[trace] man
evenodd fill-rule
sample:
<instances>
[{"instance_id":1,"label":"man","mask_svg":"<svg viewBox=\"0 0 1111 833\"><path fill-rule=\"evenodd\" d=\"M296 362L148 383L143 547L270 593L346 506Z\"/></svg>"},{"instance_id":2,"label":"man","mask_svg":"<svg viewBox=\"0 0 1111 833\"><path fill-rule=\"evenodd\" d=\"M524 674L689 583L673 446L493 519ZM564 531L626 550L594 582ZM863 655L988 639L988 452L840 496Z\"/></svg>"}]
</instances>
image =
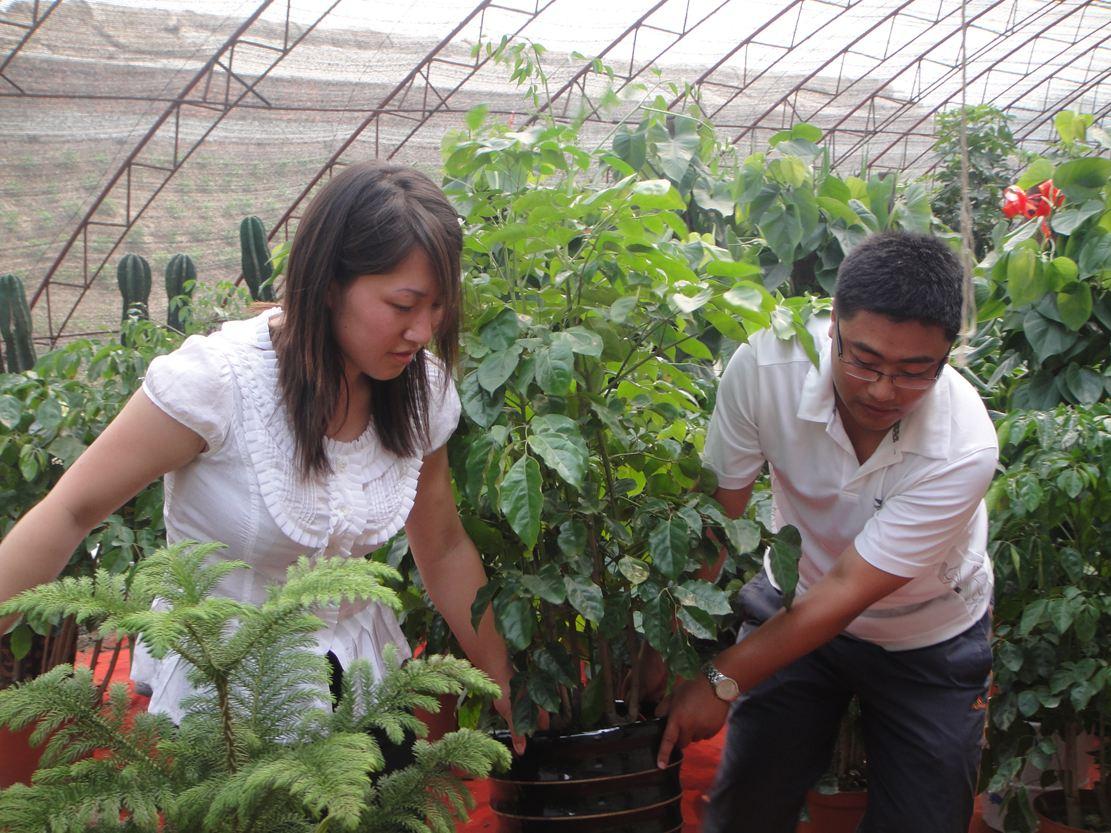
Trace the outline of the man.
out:
<instances>
[{"instance_id":1,"label":"man","mask_svg":"<svg viewBox=\"0 0 1111 833\"><path fill-rule=\"evenodd\" d=\"M997 465L997 442L992 424L975 390L946 362L961 322L963 273L958 259L937 237L888 232L872 236L852 251L840 267L832 316L810 325L822 363L815 369L800 346L763 331L736 351L724 374L706 442L704 461L720 478L716 498L734 518L744 511L763 463L770 464L776 522L797 526L802 540L797 597L788 610L765 572L741 591L745 622L740 639L704 667L705 678L681 683L662 709L670 716L659 756L665 763L673 746L712 736L729 717L728 738L703 827L706 833L793 833L806 791L827 768L841 715L853 693L860 697L870 795L862 832L966 833L972 809L991 656L988 638L993 569L986 554L987 520L982 499Z\"/></svg>"}]
</instances>

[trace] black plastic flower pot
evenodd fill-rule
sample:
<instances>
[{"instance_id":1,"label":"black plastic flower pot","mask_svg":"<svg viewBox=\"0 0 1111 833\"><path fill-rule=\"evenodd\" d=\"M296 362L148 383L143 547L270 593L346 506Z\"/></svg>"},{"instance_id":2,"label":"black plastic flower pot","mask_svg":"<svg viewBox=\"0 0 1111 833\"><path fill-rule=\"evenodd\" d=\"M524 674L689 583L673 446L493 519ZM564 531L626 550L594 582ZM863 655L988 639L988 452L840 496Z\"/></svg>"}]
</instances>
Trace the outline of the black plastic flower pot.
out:
<instances>
[{"instance_id":1,"label":"black plastic flower pot","mask_svg":"<svg viewBox=\"0 0 1111 833\"><path fill-rule=\"evenodd\" d=\"M509 773L491 778L491 808L497 816L499 833L671 833L682 828L680 768L681 754L676 750L667 769L657 769L655 759L666 721L650 720L627 725L571 734L542 732L530 737L525 755L515 759Z\"/></svg>"}]
</instances>

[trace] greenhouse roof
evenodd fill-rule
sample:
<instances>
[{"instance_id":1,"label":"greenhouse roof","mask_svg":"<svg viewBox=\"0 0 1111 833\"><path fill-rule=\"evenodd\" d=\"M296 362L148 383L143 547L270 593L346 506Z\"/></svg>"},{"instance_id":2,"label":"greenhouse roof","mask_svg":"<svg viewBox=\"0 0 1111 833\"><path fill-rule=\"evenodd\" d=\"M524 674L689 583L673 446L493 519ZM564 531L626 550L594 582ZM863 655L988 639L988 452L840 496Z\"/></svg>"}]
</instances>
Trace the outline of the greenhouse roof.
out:
<instances>
[{"instance_id":1,"label":"greenhouse roof","mask_svg":"<svg viewBox=\"0 0 1111 833\"><path fill-rule=\"evenodd\" d=\"M261 215L277 237L285 234L306 199L335 166L363 158L392 158L434 171L442 138L475 106L521 125L534 116L534 103L484 47L506 38L545 45L544 65L555 117L587 115L586 136L602 143L639 106L660 101L673 110L699 113L744 153L765 147L770 136L794 122L809 121L824 130L833 162L839 169L924 172L930 168L935 114L967 104L989 104L1006 112L1019 145L1035 151L1051 138L1053 114L1068 108L1104 118L1111 107L1111 3L1101 0L661 0L650 2L579 0L412 0L385 2L154 0L0 2L0 192L4 245L0 271L20 274L34 299L35 332L50 336L111 329L118 320L118 295L103 271L126 250L158 258L183 250L197 259L205 278L234 278L238 270L237 221L246 214Z\"/></svg>"}]
</instances>

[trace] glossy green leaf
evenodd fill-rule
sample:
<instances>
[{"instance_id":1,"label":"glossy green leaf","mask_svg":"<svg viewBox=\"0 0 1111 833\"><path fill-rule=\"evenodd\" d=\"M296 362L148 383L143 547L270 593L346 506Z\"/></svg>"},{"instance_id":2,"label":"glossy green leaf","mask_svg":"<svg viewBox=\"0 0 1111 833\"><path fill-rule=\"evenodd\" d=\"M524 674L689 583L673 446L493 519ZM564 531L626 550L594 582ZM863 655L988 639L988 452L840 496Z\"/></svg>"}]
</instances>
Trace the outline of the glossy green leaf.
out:
<instances>
[{"instance_id":1,"label":"glossy green leaf","mask_svg":"<svg viewBox=\"0 0 1111 833\"><path fill-rule=\"evenodd\" d=\"M1075 281L1062 287L1056 296L1058 310L1063 324L1073 331L1079 330L1088 320L1092 312L1093 305L1091 291L1087 284Z\"/></svg>"},{"instance_id":2,"label":"glossy green leaf","mask_svg":"<svg viewBox=\"0 0 1111 833\"><path fill-rule=\"evenodd\" d=\"M0 395L0 425L2 425L7 429L12 430L16 428L20 421L22 416L22 403L16 398L9 395Z\"/></svg>"},{"instance_id":3,"label":"glossy green leaf","mask_svg":"<svg viewBox=\"0 0 1111 833\"><path fill-rule=\"evenodd\" d=\"M1077 259L1079 272L1082 278L1097 274L1111 269L1111 234L1100 229L1087 236Z\"/></svg>"},{"instance_id":4,"label":"glossy green leaf","mask_svg":"<svg viewBox=\"0 0 1111 833\"><path fill-rule=\"evenodd\" d=\"M1087 219L1103 211L1104 207L1100 200L1090 200L1077 207L1062 208L1054 212L1049 219L1052 230L1061 234L1070 235Z\"/></svg>"},{"instance_id":5,"label":"glossy green leaf","mask_svg":"<svg viewBox=\"0 0 1111 833\"><path fill-rule=\"evenodd\" d=\"M1030 309L1023 319L1023 331L1039 362L1043 362L1052 356L1060 354L1070 347L1076 341L1076 335L1061 325L1046 317L1036 310Z\"/></svg>"},{"instance_id":6,"label":"glossy green leaf","mask_svg":"<svg viewBox=\"0 0 1111 833\"><path fill-rule=\"evenodd\" d=\"M698 639L707 640L714 640L717 636L717 629L716 624L711 616L698 608L682 607L676 613L677 618L685 631Z\"/></svg>"},{"instance_id":7,"label":"glossy green leaf","mask_svg":"<svg viewBox=\"0 0 1111 833\"><path fill-rule=\"evenodd\" d=\"M574 608L588 620L594 623L600 622L604 614L604 603L601 589L586 577L569 575L564 577L564 581L568 600Z\"/></svg>"},{"instance_id":8,"label":"glossy green leaf","mask_svg":"<svg viewBox=\"0 0 1111 833\"><path fill-rule=\"evenodd\" d=\"M1020 247L1007 254L1007 286L1014 306L1019 307L1032 303L1040 299L1050 287L1044 282L1039 280L1038 258L1035 252L1028 247Z\"/></svg>"},{"instance_id":9,"label":"glossy green leaf","mask_svg":"<svg viewBox=\"0 0 1111 833\"><path fill-rule=\"evenodd\" d=\"M705 273L711 276L738 279L753 277L761 274L762 270L758 264L740 261L711 260L704 265Z\"/></svg>"},{"instance_id":10,"label":"glossy green leaf","mask_svg":"<svg viewBox=\"0 0 1111 833\"><path fill-rule=\"evenodd\" d=\"M503 592L495 596L492 604L498 629L511 649L517 651L524 650L530 645L536 622L532 607L527 600Z\"/></svg>"},{"instance_id":11,"label":"glossy green leaf","mask_svg":"<svg viewBox=\"0 0 1111 833\"><path fill-rule=\"evenodd\" d=\"M489 428L498 418L501 414L503 397L500 392L492 395L483 390L479 383L477 371L465 375L460 385L460 397L463 410L472 421L484 428Z\"/></svg>"},{"instance_id":12,"label":"glossy green leaf","mask_svg":"<svg viewBox=\"0 0 1111 833\"><path fill-rule=\"evenodd\" d=\"M14 659L17 661L21 660L29 654L32 644L32 638L33 630L25 623L20 623L11 632L9 636L9 649Z\"/></svg>"},{"instance_id":13,"label":"glossy green leaf","mask_svg":"<svg viewBox=\"0 0 1111 833\"><path fill-rule=\"evenodd\" d=\"M686 581L675 591L676 597L682 605L695 607L709 614L718 615L726 615L733 612L728 596L724 591L707 581L696 579Z\"/></svg>"},{"instance_id":14,"label":"glossy green leaf","mask_svg":"<svg viewBox=\"0 0 1111 833\"><path fill-rule=\"evenodd\" d=\"M747 518L728 519L723 527L733 547L738 554L744 554L754 551L760 543L761 535L759 525Z\"/></svg>"},{"instance_id":15,"label":"glossy green leaf","mask_svg":"<svg viewBox=\"0 0 1111 833\"><path fill-rule=\"evenodd\" d=\"M505 308L480 329L480 340L493 351L504 351L511 347L519 336L520 330L520 324L518 316L515 311L509 308Z\"/></svg>"},{"instance_id":16,"label":"glossy green leaf","mask_svg":"<svg viewBox=\"0 0 1111 833\"><path fill-rule=\"evenodd\" d=\"M1085 157L1064 162L1056 167L1053 174L1054 185L1063 191L1070 203L1080 203L1090 199L1098 199L1101 190L1111 177L1111 159L1099 157Z\"/></svg>"},{"instance_id":17,"label":"glossy green leaf","mask_svg":"<svg viewBox=\"0 0 1111 833\"><path fill-rule=\"evenodd\" d=\"M522 346L517 342L505 349L493 352L486 356L479 366L476 374L478 383L485 391L493 393L505 383L517 368L522 350Z\"/></svg>"},{"instance_id":18,"label":"glossy green leaf","mask_svg":"<svg viewBox=\"0 0 1111 833\"><path fill-rule=\"evenodd\" d=\"M547 346L539 348L535 353L535 371L537 383L545 393L554 396L565 396L570 392L573 382L574 355L571 347L566 341L558 340Z\"/></svg>"},{"instance_id":19,"label":"glossy green leaf","mask_svg":"<svg viewBox=\"0 0 1111 833\"><path fill-rule=\"evenodd\" d=\"M1104 378L1098 373L1088 368L1071 362L1064 375L1065 385L1077 402L1083 405L1092 405L1103 398L1104 388Z\"/></svg>"},{"instance_id":20,"label":"glossy green leaf","mask_svg":"<svg viewBox=\"0 0 1111 833\"><path fill-rule=\"evenodd\" d=\"M578 325L556 334L552 339L561 339L566 341L574 353L597 358L602 355L604 345L601 336L584 326Z\"/></svg>"},{"instance_id":21,"label":"glossy green leaf","mask_svg":"<svg viewBox=\"0 0 1111 833\"><path fill-rule=\"evenodd\" d=\"M554 471L564 480L577 489L581 489L587 466L588 450L578 425L569 417L559 414L548 414L535 417L530 424L530 430L527 440L529 447L539 455L546 465Z\"/></svg>"},{"instance_id":22,"label":"glossy green leaf","mask_svg":"<svg viewBox=\"0 0 1111 833\"><path fill-rule=\"evenodd\" d=\"M630 197L631 203L642 208L669 210L684 210L686 205L682 197L669 180L663 179L637 181L634 185ZM675 178L681 180L681 176Z\"/></svg>"},{"instance_id":23,"label":"glossy green leaf","mask_svg":"<svg viewBox=\"0 0 1111 833\"><path fill-rule=\"evenodd\" d=\"M660 521L650 532L648 538L649 550L657 569L669 578L675 579L688 567L690 551L690 530L685 520L678 514Z\"/></svg>"},{"instance_id":24,"label":"glossy green leaf","mask_svg":"<svg viewBox=\"0 0 1111 833\"><path fill-rule=\"evenodd\" d=\"M526 455L519 458L510 468L499 484L499 509L514 531L529 548L535 546L540 531L540 517L542 502L540 466L536 460Z\"/></svg>"},{"instance_id":25,"label":"glossy green leaf","mask_svg":"<svg viewBox=\"0 0 1111 833\"><path fill-rule=\"evenodd\" d=\"M553 564L546 564L535 574L524 574L520 576L521 585L530 593L552 604L562 604L566 599L566 590L561 573Z\"/></svg>"},{"instance_id":26,"label":"glossy green leaf","mask_svg":"<svg viewBox=\"0 0 1111 833\"><path fill-rule=\"evenodd\" d=\"M801 556L801 536L795 526L787 525L780 529L772 540L769 564L773 580L783 595L785 606L789 607L793 600L798 581L798 562Z\"/></svg>"}]
</instances>

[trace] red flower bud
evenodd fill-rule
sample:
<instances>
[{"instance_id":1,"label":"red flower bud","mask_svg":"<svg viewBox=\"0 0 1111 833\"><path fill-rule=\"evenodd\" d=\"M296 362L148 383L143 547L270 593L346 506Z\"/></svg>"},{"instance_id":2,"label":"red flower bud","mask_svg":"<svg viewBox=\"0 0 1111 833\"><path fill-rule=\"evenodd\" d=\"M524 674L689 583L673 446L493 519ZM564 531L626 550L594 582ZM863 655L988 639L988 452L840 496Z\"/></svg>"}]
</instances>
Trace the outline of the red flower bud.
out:
<instances>
[{"instance_id":1,"label":"red flower bud","mask_svg":"<svg viewBox=\"0 0 1111 833\"><path fill-rule=\"evenodd\" d=\"M1060 207L1064 201L1064 195L1060 190L1053 185L1053 181L1051 179L1043 182L1037 186L1038 193L1047 200L1053 208Z\"/></svg>"},{"instance_id":2,"label":"red flower bud","mask_svg":"<svg viewBox=\"0 0 1111 833\"><path fill-rule=\"evenodd\" d=\"M1053 207L1049 200L1040 194L1028 194L1026 209L1024 213L1027 218L1042 217L1047 217L1052 213Z\"/></svg>"},{"instance_id":3,"label":"red flower bud","mask_svg":"<svg viewBox=\"0 0 1111 833\"><path fill-rule=\"evenodd\" d=\"M1012 185L1005 189L1003 193L1002 212L1004 216L1008 219L1025 214L1027 206L1027 197L1024 191L1017 186Z\"/></svg>"}]
</instances>

